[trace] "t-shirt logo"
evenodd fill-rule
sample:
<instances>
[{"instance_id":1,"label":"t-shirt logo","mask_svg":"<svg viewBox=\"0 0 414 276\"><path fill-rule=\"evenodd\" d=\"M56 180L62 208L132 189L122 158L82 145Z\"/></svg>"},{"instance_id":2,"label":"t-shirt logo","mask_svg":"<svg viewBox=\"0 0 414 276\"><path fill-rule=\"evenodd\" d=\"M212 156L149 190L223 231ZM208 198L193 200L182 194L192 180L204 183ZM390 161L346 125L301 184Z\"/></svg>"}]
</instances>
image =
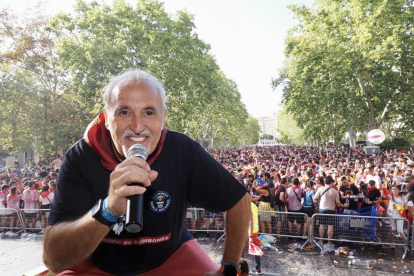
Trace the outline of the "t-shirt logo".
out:
<instances>
[{"instance_id":1,"label":"t-shirt logo","mask_svg":"<svg viewBox=\"0 0 414 276\"><path fill-rule=\"evenodd\" d=\"M171 197L167 192L163 191L156 191L151 198L149 203L150 205L150 209L155 212L158 213L164 212L170 207L171 203Z\"/></svg>"}]
</instances>

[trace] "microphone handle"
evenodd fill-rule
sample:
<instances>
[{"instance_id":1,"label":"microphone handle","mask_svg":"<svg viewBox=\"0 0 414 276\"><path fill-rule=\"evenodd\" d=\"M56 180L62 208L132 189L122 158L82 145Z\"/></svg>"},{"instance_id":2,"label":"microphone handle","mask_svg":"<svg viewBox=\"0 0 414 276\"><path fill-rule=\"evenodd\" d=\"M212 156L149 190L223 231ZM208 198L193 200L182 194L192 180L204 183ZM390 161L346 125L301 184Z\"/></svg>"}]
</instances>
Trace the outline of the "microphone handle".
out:
<instances>
[{"instance_id":1,"label":"microphone handle","mask_svg":"<svg viewBox=\"0 0 414 276\"><path fill-rule=\"evenodd\" d=\"M144 198L142 193L141 195L136 195L128 196L127 199L126 218L125 225L125 229L130 233L137 233L142 230L143 226L143 213L144 205L143 207L144 201L143 203ZM131 186L142 186L142 184L134 183L129 185Z\"/></svg>"}]
</instances>

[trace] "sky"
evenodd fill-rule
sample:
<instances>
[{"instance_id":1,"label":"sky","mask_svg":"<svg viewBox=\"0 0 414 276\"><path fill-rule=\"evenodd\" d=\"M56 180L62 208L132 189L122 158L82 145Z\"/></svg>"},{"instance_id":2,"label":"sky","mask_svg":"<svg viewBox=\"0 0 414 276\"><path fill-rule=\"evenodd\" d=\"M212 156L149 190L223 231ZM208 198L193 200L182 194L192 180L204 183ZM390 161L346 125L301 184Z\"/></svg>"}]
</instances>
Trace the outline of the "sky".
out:
<instances>
[{"instance_id":1,"label":"sky","mask_svg":"<svg viewBox=\"0 0 414 276\"><path fill-rule=\"evenodd\" d=\"M279 110L282 97L282 88L272 90L271 79L277 76L284 60L284 40L289 29L298 23L286 6L293 4L303 4L310 7L315 0L163 0L167 13L174 13L178 10L185 10L194 15L194 21L199 38L211 46L211 53L226 76L236 82L247 110L253 117L271 116ZM75 0L48 0L47 12L53 14L72 11ZM24 0L0 0L0 7L8 6L16 11L20 11L32 5L34 1ZM136 0L126 0L130 3L136 3ZM106 0L105 3L109 4L112 0Z\"/></svg>"}]
</instances>

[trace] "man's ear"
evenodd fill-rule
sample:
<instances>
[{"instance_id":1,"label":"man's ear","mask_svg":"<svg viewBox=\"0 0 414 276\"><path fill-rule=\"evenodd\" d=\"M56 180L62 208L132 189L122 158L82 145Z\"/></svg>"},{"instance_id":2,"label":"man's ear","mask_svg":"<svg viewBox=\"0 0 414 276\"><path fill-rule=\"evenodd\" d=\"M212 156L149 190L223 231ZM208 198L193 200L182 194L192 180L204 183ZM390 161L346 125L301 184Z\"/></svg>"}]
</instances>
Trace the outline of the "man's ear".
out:
<instances>
[{"instance_id":1,"label":"man's ear","mask_svg":"<svg viewBox=\"0 0 414 276\"><path fill-rule=\"evenodd\" d=\"M164 117L163 120L163 130L165 128L166 124L167 111L165 109L163 116Z\"/></svg>"},{"instance_id":2,"label":"man's ear","mask_svg":"<svg viewBox=\"0 0 414 276\"><path fill-rule=\"evenodd\" d=\"M109 131L109 125L108 114L106 108L104 108L103 113L104 111L105 122L105 126Z\"/></svg>"}]
</instances>

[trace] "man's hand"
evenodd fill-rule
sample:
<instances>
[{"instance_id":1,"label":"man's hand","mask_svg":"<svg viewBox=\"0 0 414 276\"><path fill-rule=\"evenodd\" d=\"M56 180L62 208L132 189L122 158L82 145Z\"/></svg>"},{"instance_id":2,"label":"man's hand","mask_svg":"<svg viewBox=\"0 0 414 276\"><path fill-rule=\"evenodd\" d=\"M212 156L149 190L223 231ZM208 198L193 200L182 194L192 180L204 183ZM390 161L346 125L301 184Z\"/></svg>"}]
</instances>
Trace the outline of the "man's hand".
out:
<instances>
[{"instance_id":1,"label":"man's hand","mask_svg":"<svg viewBox=\"0 0 414 276\"><path fill-rule=\"evenodd\" d=\"M128 158L118 165L117 166L110 176L110 185L108 194L109 208L110 212L116 216L123 216L126 212L126 197L133 195L138 195L142 194L146 191L146 187L150 186L152 181L156 179L159 174L155 171L151 170L146 161L137 157L133 156ZM139 183L144 186L127 186L132 183Z\"/></svg>"}]
</instances>

